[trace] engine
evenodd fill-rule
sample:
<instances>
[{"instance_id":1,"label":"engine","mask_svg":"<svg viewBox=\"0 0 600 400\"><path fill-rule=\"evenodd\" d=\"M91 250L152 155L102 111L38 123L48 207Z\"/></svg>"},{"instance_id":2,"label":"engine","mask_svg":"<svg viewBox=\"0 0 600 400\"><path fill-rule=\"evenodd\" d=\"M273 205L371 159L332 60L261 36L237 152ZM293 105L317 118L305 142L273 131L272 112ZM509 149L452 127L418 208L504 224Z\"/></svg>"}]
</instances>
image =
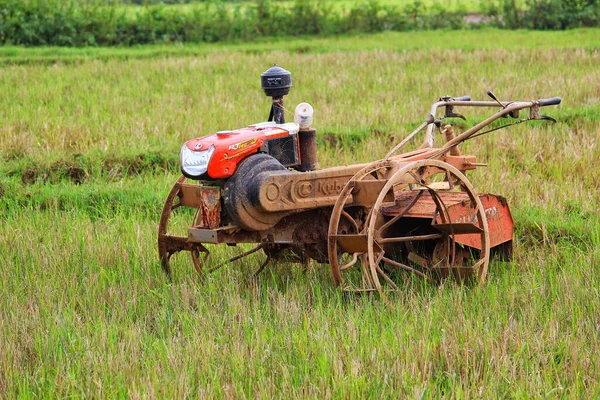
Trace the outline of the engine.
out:
<instances>
[{"instance_id":1,"label":"engine","mask_svg":"<svg viewBox=\"0 0 600 400\"><path fill-rule=\"evenodd\" d=\"M249 156L259 153L267 154L274 158L284 167L304 171L311 171L317 167L316 156L316 130L309 128L312 122L313 108L307 103L302 103L296 108L294 122L285 123L283 96L288 94L292 84L290 72L278 66L274 66L261 74L261 85L266 95L272 98L272 105L267 122L257 123L244 128L222 131L186 142L179 153L182 173L188 178L196 180L217 180L230 178L236 172L239 164Z\"/></svg>"}]
</instances>

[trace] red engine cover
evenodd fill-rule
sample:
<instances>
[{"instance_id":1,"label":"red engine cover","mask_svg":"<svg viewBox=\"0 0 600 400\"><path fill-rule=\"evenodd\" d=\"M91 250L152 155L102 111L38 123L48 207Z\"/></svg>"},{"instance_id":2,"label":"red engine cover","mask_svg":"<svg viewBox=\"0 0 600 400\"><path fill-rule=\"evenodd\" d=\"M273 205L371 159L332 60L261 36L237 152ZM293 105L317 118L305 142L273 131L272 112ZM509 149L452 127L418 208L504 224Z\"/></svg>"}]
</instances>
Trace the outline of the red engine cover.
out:
<instances>
[{"instance_id":1,"label":"red engine cover","mask_svg":"<svg viewBox=\"0 0 600 400\"><path fill-rule=\"evenodd\" d=\"M214 179L221 179L231 177L237 168L238 164L248 156L258 152L259 149L266 141L298 133L298 125L294 123L282 124L278 125L272 122L259 123L244 128L228 131L220 131L215 134L194 139L186 142L186 146L193 151L201 151L208 150L211 146L215 146L215 150L209 163L207 174Z\"/></svg>"}]
</instances>

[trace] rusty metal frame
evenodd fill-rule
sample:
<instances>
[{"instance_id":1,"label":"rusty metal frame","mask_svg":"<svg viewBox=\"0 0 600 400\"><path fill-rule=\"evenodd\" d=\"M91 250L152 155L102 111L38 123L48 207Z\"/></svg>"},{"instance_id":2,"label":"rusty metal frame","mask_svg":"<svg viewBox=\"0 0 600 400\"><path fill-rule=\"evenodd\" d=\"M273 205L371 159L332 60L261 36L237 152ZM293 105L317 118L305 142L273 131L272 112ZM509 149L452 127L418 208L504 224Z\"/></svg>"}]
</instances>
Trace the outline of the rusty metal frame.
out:
<instances>
[{"instance_id":1,"label":"rusty metal frame","mask_svg":"<svg viewBox=\"0 0 600 400\"><path fill-rule=\"evenodd\" d=\"M163 268L170 275L169 258L179 251L190 251L195 268L201 272L209 252L204 244L227 244L256 243L256 247L231 258L229 263L262 249L268 257L258 273L283 249L291 248L305 263L307 247L318 244L319 236L304 235L299 244L298 231L302 226L292 217L302 214L307 222L328 215L327 250L334 284L342 284L342 273L360 265L364 287L352 290L383 292L382 281L397 291L398 286L383 269L388 266L412 272L428 280L432 279L430 271L441 268L475 271L480 282L486 278L491 246L503 245L512 241L513 222L504 198L488 194L478 194L463 173L486 164L478 163L475 156L461 154L457 146L466 140L493 130L481 132L483 128L508 115L515 117L521 109L530 109L529 117L519 121L550 119L539 114L540 106L559 104L561 99L542 100L527 102L467 101L463 98L453 99L446 97L434 103L426 120L386 154L383 159L367 164L360 164L299 173L285 170L269 172L261 183L251 206L255 211L245 214L247 219L265 216L267 229L251 230L252 222L234 225L218 204L205 204L213 193L219 196L221 182L211 189L204 185L185 183L183 176L176 182L167 198L159 224L158 248ZM435 262L411 252L407 259L423 268L418 269L385 255L384 246L420 242L437 243L436 249L446 246L446 260ZM462 117L453 110L457 107L502 107L497 112L456 136L449 125L441 127L441 120L446 117ZM168 233L168 223L171 213L179 207L191 207L199 210L186 236L173 236ZM416 235L409 232L398 236L382 236L386 231L400 225L405 218L428 220L433 232ZM466 268L456 260L465 256L458 244L476 249L481 253L472 266ZM418 134L424 131L424 141L419 149L402 154L395 154ZM439 148L434 148L434 133L437 126L447 142ZM348 252L353 258L344 265L339 265L338 255L340 251ZM437 174L445 174L445 181L430 183L426 179ZM438 109L446 107L446 116L436 119ZM408 187L412 198L404 196Z\"/></svg>"}]
</instances>

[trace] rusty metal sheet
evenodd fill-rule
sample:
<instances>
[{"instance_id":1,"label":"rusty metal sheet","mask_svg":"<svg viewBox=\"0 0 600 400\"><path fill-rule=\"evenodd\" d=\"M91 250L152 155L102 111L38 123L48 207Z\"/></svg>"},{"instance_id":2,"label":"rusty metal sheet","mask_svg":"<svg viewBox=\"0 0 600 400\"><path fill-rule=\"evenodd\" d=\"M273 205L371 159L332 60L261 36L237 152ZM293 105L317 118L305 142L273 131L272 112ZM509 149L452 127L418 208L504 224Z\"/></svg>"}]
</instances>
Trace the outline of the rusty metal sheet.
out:
<instances>
[{"instance_id":1,"label":"rusty metal sheet","mask_svg":"<svg viewBox=\"0 0 600 400\"><path fill-rule=\"evenodd\" d=\"M220 197L220 188L216 187L193 184L179 183L179 204L186 207L199 208L199 214L196 222L200 227L212 229L219 226L220 222L220 214L221 210Z\"/></svg>"},{"instance_id":2,"label":"rusty metal sheet","mask_svg":"<svg viewBox=\"0 0 600 400\"><path fill-rule=\"evenodd\" d=\"M350 253L367 252L367 234L345 234L343 235L332 235L331 237L337 240L337 241L344 251Z\"/></svg>"},{"instance_id":3,"label":"rusty metal sheet","mask_svg":"<svg viewBox=\"0 0 600 400\"><path fill-rule=\"evenodd\" d=\"M345 234L341 235L331 235L330 237L336 240L342 249L348 253L366 253L368 250L368 238L367 234ZM374 249L375 253L383 251L382 250L378 243L374 241Z\"/></svg>"},{"instance_id":4,"label":"rusty metal sheet","mask_svg":"<svg viewBox=\"0 0 600 400\"><path fill-rule=\"evenodd\" d=\"M489 194L481 194L479 197L484 208L489 229L490 241L490 246L493 247L513 239L514 223L507 203L505 198L500 196ZM457 242L479 249L480 243L479 235L465 235L457 236ZM454 218L455 215L452 210L450 215Z\"/></svg>"},{"instance_id":5,"label":"rusty metal sheet","mask_svg":"<svg viewBox=\"0 0 600 400\"><path fill-rule=\"evenodd\" d=\"M202 228L212 229L218 227L220 223L221 204L220 199L220 187L205 186L194 184L187 184L181 183L179 187L179 205L199 209L198 217L196 221L196 225Z\"/></svg>"},{"instance_id":6,"label":"rusty metal sheet","mask_svg":"<svg viewBox=\"0 0 600 400\"><path fill-rule=\"evenodd\" d=\"M378 180L362 180L354 182L354 187L352 192L353 200L352 205L368 206L372 206L375 202L380 194L381 191L387 182L388 180L380 179ZM385 202L393 202L394 198L393 193L390 191L386 196Z\"/></svg>"},{"instance_id":7,"label":"rusty metal sheet","mask_svg":"<svg viewBox=\"0 0 600 400\"><path fill-rule=\"evenodd\" d=\"M195 226L188 228L188 241L194 243L211 243L215 244L220 243L232 244L243 243L260 243L263 238L258 232L249 232L241 230L237 226L229 225L212 229L205 229L198 226Z\"/></svg>"},{"instance_id":8,"label":"rusty metal sheet","mask_svg":"<svg viewBox=\"0 0 600 400\"><path fill-rule=\"evenodd\" d=\"M506 201L503 197L490 194L482 194L478 196L482 203L488 222L490 237L490 246L493 247L513 239L514 223ZM448 209L451 221L455 224L478 224L475 214L475 210L467 194L462 192L437 192ZM435 213L436 206L429 193L424 193L418 201L404 217L432 219ZM395 216L408 205L418 192L405 190L395 193L396 201L394 206L382 209L383 215L390 217ZM459 243L476 248L481 248L480 233L465 233L457 234L455 240ZM436 222L441 223L439 215Z\"/></svg>"},{"instance_id":9,"label":"rusty metal sheet","mask_svg":"<svg viewBox=\"0 0 600 400\"><path fill-rule=\"evenodd\" d=\"M436 209L435 203L428 192L424 192L418 201L405 215L406 217L421 218L432 218ZM396 215L406 208L420 191L421 190L402 190L395 193L396 202L394 206L382 208L382 215L392 217ZM467 193L459 192L438 192L439 195L444 203L448 207L465 202L471 203Z\"/></svg>"},{"instance_id":10,"label":"rusty metal sheet","mask_svg":"<svg viewBox=\"0 0 600 400\"><path fill-rule=\"evenodd\" d=\"M218 234L217 230L211 229L203 229L194 227L188 229L188 241L195 243L210 243L215 244L219 243L218 238Z\"/></svg>"},{"instance_id":11,"label":"rusty metal sheet","mask_svg":"<svg viewBox=\"0 0 600 400\"><path fill-rule=\"evenodd\" d=\"M220 189L217 187L201 187L200 191L201 203L201 214L199 220L201 227L211 229L218 227L220 223L221 202L220 201Z\"/></svg>"},{"instance_id":12,"label":"rusty metal sheet","mask_svg":"<svg viewBox=\"0 0 600 400\"><path fill-rule=\"evenodd\" d=\"M180 183L179 202L182 206L191 207L195 208L200 206L202 201L200 190L201 186L197 184L192 184Z\"/></svg>"},{"instance_id":13,"label":"rusty metal sheet","mask_svg":"<svg viewBox=\"0 0 600 400\"><path fill-rule=\"evenodd\" d=\"M434 227L438 230L448 235L452 234L456 235L471 234L481 234L484 230L472 223L440 223L432 225Z\"/></svg>"},{"instance_id":14,"label":"rusty metal sheet","mask_svg":"<svg viewBox=\"0 0 600 400\"><path fill-rule=\"evenodd\" d=\"M488 194L483 194L479 196L485 213L488 224L490 239L490 247L494 247L507 241L512 240L514 227L513 221L505 199L499 196ZM451 221L455 223L471 223L476 225L480 224L475 214L475 209L471 206L470 201L463 204L455 204L448 208ZM480 249L481 247L481 237L479 233L458 235L454 238L458 243Z\"/></svg>"}]
</instances>

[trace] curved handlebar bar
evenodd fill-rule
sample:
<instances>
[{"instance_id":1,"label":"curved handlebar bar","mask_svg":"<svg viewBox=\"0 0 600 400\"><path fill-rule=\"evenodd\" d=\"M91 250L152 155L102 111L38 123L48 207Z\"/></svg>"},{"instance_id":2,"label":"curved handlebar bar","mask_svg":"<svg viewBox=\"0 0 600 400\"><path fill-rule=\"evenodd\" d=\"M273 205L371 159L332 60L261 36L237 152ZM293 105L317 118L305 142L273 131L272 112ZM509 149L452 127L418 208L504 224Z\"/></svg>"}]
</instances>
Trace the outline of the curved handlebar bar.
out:
<instances>
[{"instance_id":1,"label":"curved handlebar bar","mask_svg":"<svg viewBox=\"0 0 600 400\"><path fill-rule=\"evenodd\" d=\"M538 119L541 120L552 120L551 118L538 115L536 106L542 107L561 104L562 99L558 97L527 102L501 102L498 100L492 102L488 101L472 101L469 95L455 98L447 96L440 99L432 105L430 113L425 121L402 141L391 150L385 157L387 159L398 150L404 146L409 140L422 130L425 129L425 138L423 144L420 148L432 148L434 136L433 134L435 118L438 107L466 106L471 107L497 107L499 104L502 108L498 112L468 129L448 142L436 153L429 157L437 156L445 153L453 146L468 139L479 131L499 118L526 108L531 108L530 118L519 121L518 123L528 120Z\"/></svg>"},{"instance_id":2,"label":"curved handlebar bar","mask_svg":"<svg viewBox=\"0 0 600 400\"><path fill-rule=\"evenodd\" d=\"M538 100L538 102L541 107L545 106L556 105L560 104L562 100L560 97L553 97L555 98L546 99L542 99Z\"/></svg>"},{"instance_id":3,"label":"curved handlebar bar","mask_svg":"<svg viewBox=\"0 0 600 400\"><path fill-rule=\"evenodd\" d=\"M423 128L426 128L425 137L423 144L420 148L431 148L433 145L434 133L434 124L436 113L438 108L444 106L492 107L503 106L497 113L469 129L453 139L452 143L448 142L445 146L455 144L466 139L474 134L497 119L508 114L519 110L536 106L542 107L543 106L557 105L561 103L561 98L557 97L553 98L527 102L501 102L497 100L492 102L488 101L471 101L469 96L463 96L458 98L448 99L449 98L439 100L432 105L430 113L428 117L422 125L408 137L411 137ZM539 119L532 117L530 119Z\"/></svg>"}]
</instances>

